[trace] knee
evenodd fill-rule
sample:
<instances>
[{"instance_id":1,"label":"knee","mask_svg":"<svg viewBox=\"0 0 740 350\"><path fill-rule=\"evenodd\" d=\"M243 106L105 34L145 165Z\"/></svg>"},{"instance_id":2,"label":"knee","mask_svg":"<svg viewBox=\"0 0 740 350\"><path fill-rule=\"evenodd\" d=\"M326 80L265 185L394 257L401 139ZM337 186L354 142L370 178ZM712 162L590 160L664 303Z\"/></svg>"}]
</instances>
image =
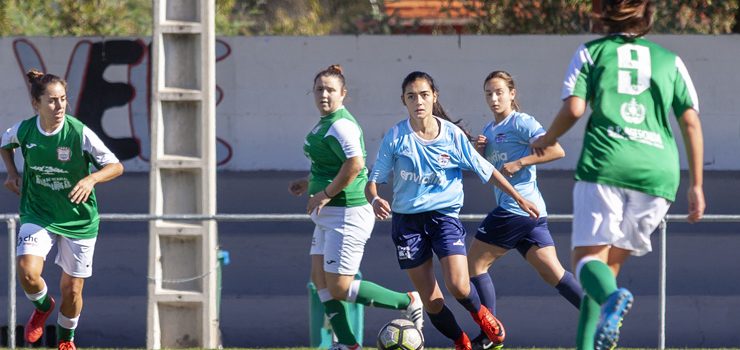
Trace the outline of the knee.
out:
<instances>
[{"instance_id":1,"label":"knee","mask_svg":"<svg viewBox=\"0 0 740 350\"><path fill-rule=\"evenodd\" d=\"M73 280L68 282L63 282L60 286L62 296L66 299L71 300L81 298L82 294L83 284Z\"/></svg>"},{"instance_id":2,"label":"knee","mask_svg":"<svg viewBox=\"0 0 740 350\"><path fill-rule=\"evenodd\" d=\"M484 261L484 259L477 259L475 260L471 260L469 266L469 276L474 277L472 276L477 276L488 272L488 271L493 264L493 261Z\"/></svg>"},{"instance_id":3,"label":"knee","mask_svg":"<svg viewBox=\"0 0 740 350\"><path fill-rule=\"evenodd\" d=\"M333 299L338 300L345 300L347 299L348 291L349 286L338 285L334 284L336 285L329 285L327 288L329 291Z\"/></svg>"},{"instance_id":4,"label":"knee","mask_svg":"<svg viewBox=\"0 0 740 350\"><path fill-rule=\"evenodd\" d=\"M470 281L459 281L448 286L448 290L452 296L456 299L462 299L467 297L470 293Z\"/></svg>"},{"instance_id":5,"label":"knee","mask_svg":"<svg viewBox=\"0 0 740 350\"><path fill-rule=\"evenodd\" d=\"M439 296L439 297L432 298L422 299L424 306L425 310L429 313L434 314L441 312L444 306L445 302L443 297Z\"/></svg>"},{"instance_id":6,"label":"knee","mask_svg":"<svg viewBox=\"0 0 740 350\"><path fill-rule=\"evenodd\" d=\"M40 283L41 279L40 273L38 273L34 271L19 269L18 274L18 276L20 280L22 285L35 285Z\"/></svg>"},{"instance_id":7,"label":"knee","mask_svg":"<svg viewBox=\"0 0 740 350\"><path fill-rule=\"evenodd\" d=\"M36 285L41 283L41 270L37 268L34 264L27 264L22 261L20 261L18 265L18 277L22 285Z\"/></svg>"}]
</instances>

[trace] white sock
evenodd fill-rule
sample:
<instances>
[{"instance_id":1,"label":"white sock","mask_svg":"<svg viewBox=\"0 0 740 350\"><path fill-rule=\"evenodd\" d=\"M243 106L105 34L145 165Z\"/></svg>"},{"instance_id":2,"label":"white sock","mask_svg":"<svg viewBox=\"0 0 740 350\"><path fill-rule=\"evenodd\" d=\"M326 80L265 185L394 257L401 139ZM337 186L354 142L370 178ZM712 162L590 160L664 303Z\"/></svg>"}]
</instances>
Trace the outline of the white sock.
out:
<instances>
[{"instance_id":1,"label":"white sock","mask_svg":"<svg viewBox=\"0 0 740 350\"><path fill-rule=\"evenodd\" d=\"M44 284L44 286L41 291L37 292L38 293L31 294L24 292L27 298L32 301L37 301L41 299L47 294L48 290L47 286L44 280L42 279L41 279Z\"/></svg>"},{"instance_id":2,"label":"white sock","mask_svg":"<svg viewBox=\"0 0 740 350\"><path fill-rule=\"evenodd\" d=\"M58 325L66 329L76 329L79 319L79 315L73 318L69 318L65 316L60 312L59 311L57 321Z\"/></svg>"},{"instance_id":3,"label":"white sock","mask_svg":"<svg viewBox=\"0 0 740 350\"><path fill-rule=\"evenodd\" d=\"M347 301L350 302L355 303L358 295L361 282L361 280L353 280L350 285L350 286L348 290Z\"/></svg>"},{"instance_id":4,"label":"white sock","mask_svg":"<svg viewBox=\"0 0 740 350\"><path fill-rule=\"evenodd\" d=\"M333 299L328 289L324 288L317 291L317 293L321 302L324 303Z\"/></svg>"}]
</instances>

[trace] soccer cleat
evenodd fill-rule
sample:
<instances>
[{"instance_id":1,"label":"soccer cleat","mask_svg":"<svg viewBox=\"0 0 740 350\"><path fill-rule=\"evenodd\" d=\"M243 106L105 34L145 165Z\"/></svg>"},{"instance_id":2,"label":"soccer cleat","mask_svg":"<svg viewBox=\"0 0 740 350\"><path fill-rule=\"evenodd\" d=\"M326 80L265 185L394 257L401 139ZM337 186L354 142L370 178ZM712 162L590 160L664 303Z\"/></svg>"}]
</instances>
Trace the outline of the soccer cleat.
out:
<instances>
[{"instance_id":1,"label":"soccer cleat","mask_svg":"<svg viewBox=\"0 0 740 350\"><path fill-rule=\"evenodd\" d=\"M43 334L44 328L46 321L53 311L55 306L55 302L53 298L49 295L51 307L46 312L42 312L37 309L34 310L31 316L27 322L25 326L24 333L24 337L27 343L29 344L37 342Z\"/></svg>"},{"instance_id":2,"label":"soccer cleat","mask_svg":"<svg viewBox=\"0 0 740 350\"><path fill-rule=\"evenodd\" d=\"M504 347L504 343L494 344L484 333L480 333L478 336L471 340L472 350L499 350Z\"/></svg>"},{"instance_id":3,"label":"soccer cleat","mask_svg":"<svg viewBox=\"0 0 740 350\"><path fill-rule=\"evenodd\" d=\"M407 293L411 299L410 303L406 309L402 311L403 316L407 319L413 322L416 328L420 331L422 331L424 320L423 304L421 300L418 292L414 291Z\"/></svg>"},{"instance_id":4,"label":"soccer cleat","mask_svg":"<svg viewBox=\"0 0 740 350\"><path fill-rule=\"evenodd\" d=\"M602 307L600 320L597 326L594 341L594 349L599 350L612 349L616 347L619 336L619 329L622 323L622 320L632 306L634 298L632 294L625 288L620 288L609 296Z\"/></svg>"},{"instance_id":5,"label":"soccer cleat","mask_svg":"<svg viewBox=\"0 0 740 350\"><path fill-rule=\"evenodd\" d=\"M465 332L462 332L461 336L456 340L455 341L455 350L472 350L472 347L471 342L469 338Z\"/></svg>"},{"instance_id":6,"label":"soccer cleat","mask_svg":"<svg viewBox=\"0 0 740 350\"><path fill-rule=\"evenodd\" d=\"M358 344L352 345L348 345L339 343L335 343L327 349L330 350L360 350L363 348Z\"/></svg>"},{"instance_id":7,"label":"soccer cleat","mask_svg":"<svg viewBox=\"0 0 740 350\"><path fill-rule=\"evenodd\" d=\"M73 341L69 340L70 341L60 341L58 344L58 350L76 350L76 347Z\"/></svg>"},{"instance_id":8,"label":"soccer cleat","mask_svg":"<svg viewBox=\"0 0 740 350\"><path fill-rule=\"evenodd\" d=\"M502 344L505 338L505 330L501 322L483 305L482 305L477 313L471 312L471 314L476 323L480 326L482 331L486 334L493 344Z\"/></svg>"}]
</instances>

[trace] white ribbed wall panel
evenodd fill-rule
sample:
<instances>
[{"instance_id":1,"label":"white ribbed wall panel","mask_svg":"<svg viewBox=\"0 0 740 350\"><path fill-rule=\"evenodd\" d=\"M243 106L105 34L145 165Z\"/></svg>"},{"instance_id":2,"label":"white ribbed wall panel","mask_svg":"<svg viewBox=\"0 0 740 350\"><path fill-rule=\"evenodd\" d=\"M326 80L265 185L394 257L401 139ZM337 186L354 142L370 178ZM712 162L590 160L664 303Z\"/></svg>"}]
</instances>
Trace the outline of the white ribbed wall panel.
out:
<instances>
[{"instance_id":1,"label":"white ribbed wall panel","mask_svg":"<svg viewBox=\"0 0 740 350\"><path fill-rule=\"evenodd\" d=\"M216 213L215 60L215 31L214 20L215 2L211 0L153 0L153 30L151 54L152 67L150 205L150 214L195 214L212 215ZM158 220L150 223L147 344L148 349L175 348L216 348L220 346L219 324L217 305L217 227L214 221L190 222Z\"/></svg>"}]
</instances>

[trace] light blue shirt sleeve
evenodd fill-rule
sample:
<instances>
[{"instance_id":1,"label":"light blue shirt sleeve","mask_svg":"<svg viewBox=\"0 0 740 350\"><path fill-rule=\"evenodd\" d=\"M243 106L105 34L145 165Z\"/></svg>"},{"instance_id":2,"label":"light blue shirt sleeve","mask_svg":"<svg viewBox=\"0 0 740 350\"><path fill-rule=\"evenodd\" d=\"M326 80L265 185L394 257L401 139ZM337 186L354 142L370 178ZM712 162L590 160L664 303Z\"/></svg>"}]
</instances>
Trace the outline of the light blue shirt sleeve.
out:
<instances>
[{"instance_id":1,"label":"light blue shirt sleeve","mask_svg":"<svg viewBox=\"0 0 740 350\"><path fill-rule=\"evenodd\" d=\"M533 142L537 138L544 134L546 131L538 121L533 117L527 115L524 117L516 118L515 127L522 137L529 143Z\"/></svg>"},{"instance_id":2,"label":"light blue shirt sleeve","mask_svg":"<svg viewBox=\"0 0 740 350\"><path fill-rule=\"evenodd\" d=\"M396 131L396 127L393 127L385 134L382 140L377 154L375 163L368 179L370 181L377 183L387 183L388 177L393 172L394 158L393 145L395 141L393 136Z\"/></svg>"},{"instance_id":3,"label":"light blue shirt sleeve","mask_svg":"<svg viewBox=\"0 0 740 350\"><path fill-rule=\"evenodd\" d=\"M487 183L492 175L495 169L493 165L477 152L473 145L461 131L456 136L459 147L461 158L461 168L467 170L471 170L477 174L483 183Z\"/></svg>"}]
</instances>

